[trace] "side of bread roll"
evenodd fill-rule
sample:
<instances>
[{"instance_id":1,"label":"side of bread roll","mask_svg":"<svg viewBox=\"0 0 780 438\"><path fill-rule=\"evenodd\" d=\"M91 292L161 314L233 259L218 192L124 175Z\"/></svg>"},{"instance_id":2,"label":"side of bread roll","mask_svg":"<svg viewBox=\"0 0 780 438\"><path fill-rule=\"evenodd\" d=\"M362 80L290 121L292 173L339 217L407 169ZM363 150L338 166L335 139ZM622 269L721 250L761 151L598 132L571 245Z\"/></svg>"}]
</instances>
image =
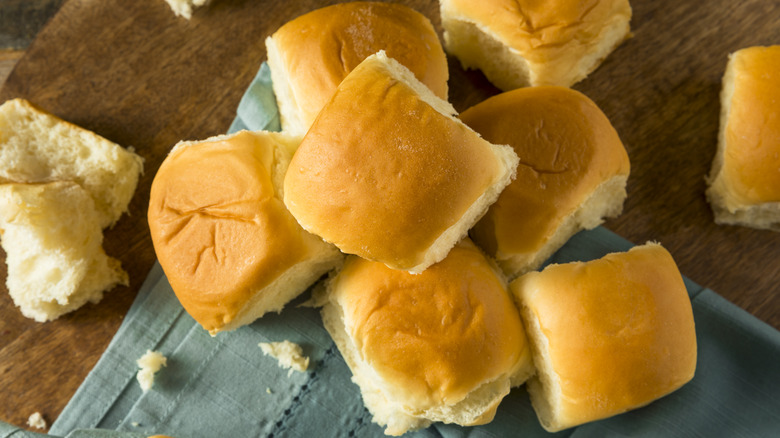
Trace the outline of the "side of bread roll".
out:
<instances>
[{"instance_id":1,"label":"side of bread roll","mask_svg":"<svg viewBox=\"0 0 780 438\"><path fill-rule=\"evenodd\" d=\"M528 345L519 315L500 273L467 238L453 249L445 259L418 275L388 268L382 264L350 256L338 274L329 280L322 312L323 322L353 373L353 381L360 387L364 403L373 416L373 421L386 428L385 434L400 435L410 430L426 427L433 421L470 425L485 424L493 419L498 405L512 387L522 384L533 372Z\"/></svg>"},{"instance_id":2,"label":"side of bread roll","mask_svg":"<svg viewBox=\"0 0 780 438\"><path fill-rule=\"evenodd\" d=\"M404 5L374 2L349 2L318 9L301 16L285 24L266 40L268 58L283 131L303 136L320 110L328 101L343 78L367 57L382 50L408 68L439 97L446 100L448 73L447 60L433 26L425 16Z\"/></svg>"},{"instance_id":3,"label":"side of bread roll","mask_svg":"<svg viewBox=\"0 0 780 438\"><path fill-rule=\"evenodd\" d=\"M90 302L97 303L102 297L104 291L119 285L128 285L128 276L121 268L119 261L106 255L102 247L103 236L100 224L102 217L89 193L78 184L68 181L36 184L0 184L0 230L2 246L7 255L8 273L6 282L10 295L25 316L40 322L53 320Z\"/></svg>"},{"instance_id":4,"label":"side of bread roll","mask_svg":"<svg viewBox=\"0 0 780 438\"><path fill-rule=\"evenodd\" d=\"M543 427L552 432L615 415L647 404L674 391L693 378L697 356L697 345L691 304L680 273L670 254L658 244L649 243L624 253L612 253L598 260L549 266L541 272L531 272L512 282L510 288L519 306L532 348L537 375L529 380L528 389L533 406Z\"/></svg>"},{"instance_id":5,"label":"side of bread roll","mask_svg":"<svg viewBox=\"0 0 780 438\"><path fill-rule=\"evenodd\" d=\"M583 229L591 229L602 223L604 217L619 215L622 210L630 168L629 158L617 133L601 110L585 95L565 87L541 86L514 90L492 97L464 111L460 116L463 121L490 142L511 145L521 159L516 178L501 194L485 215L470 232L472 239L496 260L510 279L537 268L572 236Z\"/></svg>"},{"instance_id":6,"label":"side of bread roll","mask_svg":"<svg viewBox=\"0 0 780 438\"><path fill-rule=\"evenodd\" d=\"M746 48L731 54L723 80L720 125L717 150L708 180L709 187L706 193L713 210L716 223L741 225L763 229L780 230L780 105L780 46Z\"/></svg>"},{"instance_id":7,"label":"side of bread roll","mask_svg":"<svg viewBox=\"0 0 780 438\"><path fill-rule=\"evenodd\" d=\"M384 263L391 268L419 272L445 257L447 253L482 215L514 176L518 158L510 147L490 144L456 118L452 106L434 95L401 64L380 52L368 58L350 73L317 118L294 156L285 180L285 204L304 228L334 244L344 252Z\"/></svg>"},{"instance_id":8,"label":"side of bread roll","mask_svg":"<svg viewBox=\"0 0 780 438\"><path fill-rule=\"evenodd\" d=\"M113 225L126 210L134 192L143 168L143 161L140 156L92 132L67 122L36 107L24 99L12 99L0 106L0 183L10 182L33 183L66 180L78 182L92 197L100 217L99 224L101 228Z\"/></svg>"},{"instance_id":9,"label":"side of bread roll","mask_svg":"<svg viewBox=\"0 0 780 438\"><path fill-rule=\"evenodd\" d=\"M583 79L599 65L605 57L629 36L631 10L628 0L556 0L543 2L502 0L485 0L478 2L467 0L439 0L446 50L457 57L465 68L479 68L494 85L506 91L525 86L549 85L570 86Z\"/></svg>"},{"instance_id":10,"label":"side of bread roll","mask_svg":"<svg viewBox=\"0 0 780 438\"><path fill-rule=\"evenodd\" d=\"M233 329L250 323L269 311L280 311L285 304L297 296L341 260L341 253L335 248L303 230L282 203L282 182L291 156L300 139L277 133L243 131L233 135L215 137L203 141L178 143L162 164L152 184L148 218L155 251L175 293L187 312L212 334Z\"/></svg>"}]
</instances>

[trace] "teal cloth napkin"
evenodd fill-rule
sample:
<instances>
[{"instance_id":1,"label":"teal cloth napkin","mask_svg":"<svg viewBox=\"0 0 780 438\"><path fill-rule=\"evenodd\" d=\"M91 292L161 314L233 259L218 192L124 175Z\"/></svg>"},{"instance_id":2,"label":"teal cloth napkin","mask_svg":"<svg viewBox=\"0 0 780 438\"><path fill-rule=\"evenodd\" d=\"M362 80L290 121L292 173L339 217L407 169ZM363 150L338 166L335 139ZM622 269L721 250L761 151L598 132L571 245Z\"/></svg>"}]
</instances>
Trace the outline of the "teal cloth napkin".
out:
<instances>
[{"instance_id":1,"label":"teal cloth napkin","mask_svg":"<svg viewBox=\"0 0 780 438\"><path fill-rule=\"evenodd\" d=\"M51 428L50 434L70 438L131 438L158 433L181 437L361 437L384 436L363 406L357 386L350 379L351 373L322 325L317 309L297 306L308 298L308 292L277 314L270 314L246 327L212 338L182 309L159 265L154 266L110 345ZM678 391L643 408L625 414L554 434L546 433L538 423L524 387L514 389L500 406L494 422L472 428L440 424L406 435L416 437L620 437L627 436L650 437L761 437L780 436L780 333L714 293L685 278L685 283L692 301L698 341L698 363L695 378ZM237 117L230 130L279 130L279 123L267 65L263 65L238 106ZM633 244L601 227L576 235L548 261L555 263L596 259L610 252L627 250ZM283 340L299 343L313 362L308 372L287 374L272 358L264 356L257 343ZM159 351L168 357L168 365L157 374L153 389L143 394L135 380L136 360L149 349ZM44 437L0 423L0 437Z\"/></svg>"}]
</instances>

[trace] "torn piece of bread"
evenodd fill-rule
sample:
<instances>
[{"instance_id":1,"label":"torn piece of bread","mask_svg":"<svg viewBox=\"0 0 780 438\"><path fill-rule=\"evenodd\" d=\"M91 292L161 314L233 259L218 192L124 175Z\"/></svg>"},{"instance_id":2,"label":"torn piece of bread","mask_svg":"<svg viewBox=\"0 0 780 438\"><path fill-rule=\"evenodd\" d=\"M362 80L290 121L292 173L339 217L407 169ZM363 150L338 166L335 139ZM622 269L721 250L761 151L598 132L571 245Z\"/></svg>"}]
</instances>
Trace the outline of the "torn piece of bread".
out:
<instances>
[{"instance_id":1,"label":"torn piece of bread","mask_svg":"<svg viewBox=\"0 0 780 438\"><path fill-rule=\"evenodd\" d=\"M14 182L33 183L67 180L75 182L82 186L93 199L97 212L101 229L114 224L126 210L136 188L144 160L136 154L92 132L67 122L40 109L23 99L12 99L0 106L0 183Z\"/></svg>"},{"instance_id":2,"label":"torn piece of bread","mask_svg":"<svg viewBox=\"0 0 780 438\"><path fill-rule=\"evenodd\" d=\"M505 91L526 86L549 85L570 86L586 77L622 42L628 37L632 12L628 0L552 0L543 2L524 0L440 0L440 9L446 50L457 57L465 68L479 68L493 84Z\"/></svg>"},{"instance_id":3,"label":"torn piece of bread","mask_svg":"<svg viewBox=\"0 0 780 438\"><path fill-rule=\"evenodd\" d=\"M383 263L392 268L418 273L443 258L485 212L514 177L518 159L511 147L489 143L455 117L455 111L449 103L438 98L413 76L408 69L381 51L368 58L350 73L339 86L332 99L322 110L295 153L284 181L284 201L290 211L304 228L337 246L344 252Z\"/></svg>"},{"instance_id":4,"label":"torn piece of bread","mask_svg":"<svg viewBox=\"0 0 780 438\"><path fill-rule=\"evenodd\" d=\"M516 178L501 194L485 215L470 231L471 238L496 260L510 279L539 267L572 236L581 230L593 228L602 223L604 217L617 216L622 210L630 168L629 157L617 133L604 113L585 95L565 87L541 86L513 90L490 98L464 111L460 116L463 121L490 142L511 145L521 159Z\"/></svg>"},{"instance_id":5,"label":"torn piece of bread","mask_svg":"<svg viewBox=\"0 0 780 438\"><path fill-rule=\"evenodd\" d=\"M364 403L373 416L373 421L384 427L387 435L401 435L408 431L426 427L435 421L465 425L486 424L493 420L497 407L513 386L520 386L533 372L530 351L518 312L507 289L502 275L473 243L466 239L453 248L445 259L417 275L391 268L350 255L339 273L329 280L322 310L323 322L353 374L352 379L360 388Z\"/></svg>"},{"instance_id":6,"label":"torn piece of bread","mask_svg":"<svg viewBox=\"0 0 780 438\"><path fill-rule=\"evenodd\" d=\"M740 50L730 55L722 86L720 128L717 151L708 180L709 187L706 194L714 213L716 223L738 225L780 231L780 103L780 45L765 47L752 47Z\"/></svg>"},{"instance_id":7,"label":"torn piece of bread","mask_svg":"<svg viewBox=\"0 0 780 438\"><path fill-rule=\"evenodd\" d=\"M287 340L281 342L263 343L258 344L265 355L275 358L278 362L279 366L285 369L289 369L288 376L294 371L304 372L308 369L310 361L308 357L304 356L301 346Z\"/></svg>"},{"instance_id":8,"label":"torn piece of bread","mask_svg":"<svg viewBox=\"0 0 780 438\"><path fill-rule=\"evenodd\" d=\"M179 143L164 160L155 177L151 189L148 217L151 235L157 257L177 297L187 312L213 335L249 324L267 312L278 311L341 261L342 255L336 248L301 228L282 202L282 183L292 154L301 139L280 133L241 131L235 134L215 137L201 141Z\"/></svg>"},{"instance_id":9,"label":"torn piece of bread","mask_svg":"<svg viewBox=\"0 0 780 438\"><path fill-rule=\"evenodd\" d=\"M128 285L128 276L121 268L119 261L106 255L102 247L103 235L100 225L101 217L89 193L75 182L60 181L40 184L0 184L0 229L2 233L1 244L7 255L8 275L6 281L10 296L25 316L40 322L52 320L89 302L97 303L102 297L104 291L119 285Z\"/></svg>"},{"instance_id":10,"label":"torn piece of bread","mask_svg":"<svg viewBox=\"0 0 780 438\"><path fill-rule=\"evenodd\" d=\"M140 358L136 361L139 368L139 370L136 377L143 392L146 392L151 389L154 383L155 375L163 366L167 366L167 358L161 353L156 351L149 350Z\"/></svg>"},{"instance_id":11,"label":"torn piece of bread","mask_svg":"<svg viewBox=\"0 0 780 438\"><path fill-rule=\"evenodd\" d=\"M661 245L649 243L622 253L613 253L597 260L548 266L543 271L528 273L511 283L510 288L518 303L532 348L537 374L528 381L528 389L532 404L543 427L551 433L625 412L645 405L676 390L693 378L697 361L697 344L691 303L681 275L671 255Z\"/></svg>"},{"instance_id":12,"label":"torn piece of bread","mask_svg":"<svg viewBox=\"0 0 780 438\"><path fill-rule=\"evenodd\" d=\"M206 4L211 0L165 0L174 12L176 16L180 16L185 18L189 20L191 18L193 10Z\"/></svg>"},{"instance_id":13,"label":"torn piece of bread","mask_svg":"<svg viewBox=\"0 0 780 438\"><path fill-rule=\"evenodd\" d=\"M290 134L304 135L321 109L329 100L342 80L367 57L382 50L408 68L440 98L447 100L448 64L436 32L427 17L404 5L375 2L347 2L318 9L298 17L282 26L266 40L268 59L283 130Z\"/></svg>"}]
</instances>

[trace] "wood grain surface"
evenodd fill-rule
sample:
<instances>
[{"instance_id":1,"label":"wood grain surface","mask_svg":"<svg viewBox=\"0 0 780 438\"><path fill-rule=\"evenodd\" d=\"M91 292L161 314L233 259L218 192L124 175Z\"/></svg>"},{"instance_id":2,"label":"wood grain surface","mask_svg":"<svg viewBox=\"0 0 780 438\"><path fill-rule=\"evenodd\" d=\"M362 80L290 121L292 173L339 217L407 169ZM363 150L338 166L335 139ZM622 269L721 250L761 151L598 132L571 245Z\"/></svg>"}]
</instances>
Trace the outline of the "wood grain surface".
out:
<instances>
[{"instance_id":1,"label":"wood grain surface","mask_svg":"<svg viewBox=\"0 0 780 438\"><path fill-rule=\"evenodd\" d=\"M214 0L210 6L197 10L190 21L175 17L163 0L67 0L19 61L0 91L0 101L22 96L65 119L92 130L124 146L133 146L145 159L145 172L127 215L105 235L105 252L121 260L131 279L131 285L110 291L99 305L89 305L54 322L42 324L23 318L2 286L0 292L0 419L23 427L29 415L39 410L51 424L108 345L155 259L146 221L150 186L159 165L171 147L180 139L200 139L227 131L240 98L265 57L264 38L289 19L333 1ZM605 226L635 243L658 240L670 250L684 274L775 327L780 327L780 233L714 224L704 196L705 181L715 150L718 126L720 82L729 53L746 46L780 43L780 2L772 0L710 0L633 0L632 38L621 46L589 78L574 87L592 98L609 116L628 149L632 167L624 213ZM450 100L459 112L497 92L479 72L464 72L454 58L450 58ZM404 2L428 16L441 33L437 1L408 0ZM5 278L5 263L0 263L0 278Z\"/></svg>"}]
</instances>

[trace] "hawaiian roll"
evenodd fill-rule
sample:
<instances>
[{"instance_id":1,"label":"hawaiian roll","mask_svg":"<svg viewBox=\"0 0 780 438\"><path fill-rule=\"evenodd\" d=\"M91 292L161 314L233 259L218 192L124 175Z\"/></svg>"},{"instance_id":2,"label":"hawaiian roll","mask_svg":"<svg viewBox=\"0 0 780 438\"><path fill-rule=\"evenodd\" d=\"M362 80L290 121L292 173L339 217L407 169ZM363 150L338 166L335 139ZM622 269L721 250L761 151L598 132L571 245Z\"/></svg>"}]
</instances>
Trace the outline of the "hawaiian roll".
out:
<instances>
[{"instance_id":1,"label":"hawaiian roll","mask_svg":"<svg viewBox=\"0 0 780 438\"><path fill-rule=\"evenodd\" d=\"M520 159L516 178L501 194L496 202L470 232L472 239L496 260L510 279L539 267L574 234L583 229L591 229L602 223L604 217L619 215L622 210L630 167L628 155L616 131L602 111L585 95L565 87L544 86L518 89L492 97L463 112L460 119L491 142L512 145Z\"/></svg>"},{"instance_id":2,"label":"hawaiian roll","mask_svg":"<svg viewBox=\"0 0 780 438\"><path fill-rule=\"evenodd\" d=\"M447 100L448 65L438 37L429 19L405 5L373 2L350 2L322 8L303 15L285 24L266 40L269 67L280 112L282 129L303 136L320 110L329 100L339 84L349 72L367 57L382 50L408 68L440 98Z\"/></svg>"},{"instance_id":3,"label":"hawaiian roll","mask_svg":"<svg viewBox=\"0 0 780 438\"><path fill-rule=\"evenodd\" d=\"M353 374L352 380L360 387L364 403L373 416L373 421L386 428L385 434L396 435L427 426L435 421L467 425L485 424L493 419L498 405L511 388L522 384L533 372L529 348L519 314L506 287L505 279L473 243L466 239L453 248L445 259L418 275L391 269L380 263L349 255L342 269L328 281L322 311L323 321Z\"/></svg>"},{"instance_id":4,"label":"hawaiian roll","mask_svg":"<svg viewBox=\"0 0 780 438\"><path fill-rule=\"evenodd\" d=\"M368 58L350 73L339 86L331 101L325 106L304 138L293 158L284 183L285 204L304 228L339 247L344 252L384 263L389 267L418 273L443 258L484 213L514 176L518 159L511 147L490 144L454 117L455 111L449 103L438 98L399 63L380 52Z\"/></svg>"},{"instance_id":5,"label":"hawaiian roll","mask_svg":"<svg viewBox=\"0 0 780 438\"><path fill-rule=\"evenodd\" d=\"M203 141L179 143L161 165L152 185L148 217L154 247L160 263L176 295L187 312L212 334L248 324L269 311L278 311L325 273L337 265L342 257L337 249L303 230L283 205L281 188L285 170L299 139L278 133L242 131L233 135L215 137Z\"/></svg>"},{"instance_id":6,"label":"hawaiian roll","mask_svg":"<svg viewBox=\"0 0 780 438\"><path fill-rule=\"evenodd\" d=\"M780 230L780 46L754 47L739 50L731 55L724 75L721 96L721 113L718 146L708 181L707 197L713 209L716 223L741 225L763 229Z\"/></svg>"},{"instance_id":7,"label":"hawaiian roll","mask_svg":"<svg viewBox=\"0 0 780 438\"><path fill-rule=\"evenodd\" d=\"M525 86L548 85L570 86L586 77L629 35L632 12L628 0L555 0L542 2L526 0L485 0L478 2L467 0L440 0L440 9L446 50L457 57L465 68L479 68L493 84L505 91Z\"/></svg>"},{"instance_id":8,"label":"hawaiian roll","mask_svg":"<svg viewBox=\"0 0 780 438\"><path fill-rule=\"evenodd\" d=\"M693 378L697 359L697 345L691 304L681 275L671 255L661 245L649 243L622 253L612 253L598 260L549 266L541 272L528 273L511 283L510 288L519 305L531 346L536 374L527 384L532 404L543 427L552 432L622 413L645 405L676 390Z\"/></svg>"}]
</instances>

